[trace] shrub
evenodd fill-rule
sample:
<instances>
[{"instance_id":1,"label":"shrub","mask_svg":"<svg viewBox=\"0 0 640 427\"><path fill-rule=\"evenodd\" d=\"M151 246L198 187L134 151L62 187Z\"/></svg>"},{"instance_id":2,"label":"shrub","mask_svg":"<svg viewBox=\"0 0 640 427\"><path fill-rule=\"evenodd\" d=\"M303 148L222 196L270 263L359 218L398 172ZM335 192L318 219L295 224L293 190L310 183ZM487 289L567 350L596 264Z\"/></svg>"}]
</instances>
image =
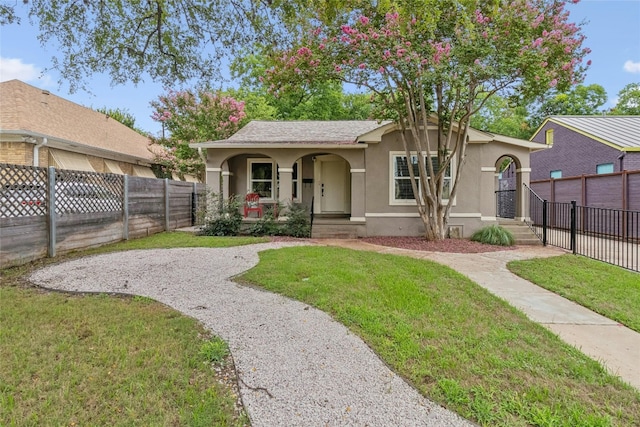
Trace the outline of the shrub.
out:
<instances>
[{"instance_id":1,"label":"shrub","mask_svg":"<svg viewBox=\"0 0 640 427\"><path fill-rule=\"evenodd\" d=\"M471 236L470 240L492 245L507 246L511 246L515 243L515 239L511 232L497 225L491 225L483 228L477 231Z\"/></svg>"},{"instance_id":2,"label":"shrub","mask_svg":"<svg viewBox=\"0 0 640 427\"><path fill-rule=\"evenodd\" d=\"M201 235L214 236L233 236L238 235L242 221L242 216L240 212L241 203L237 197L233 196L225 200L219 195L212 193L207 196L207 208L203 227L200 232Z\"/></svg>"},{"instance_id":3,"label":"shrub","mask_svg":"<svg viewBox=\"0 0 640 427\"><path fill-rule=\"evenodd\" d=\"M267 235L270 236L277 235L281 234L281 227L275 219L272 211L266 211L262 217L256 222L252 224L248 231L250 235L255 236L263 236Z\"/></svg>"},{"instance_id":4,"label":"shrub","mask_svg":"<svg viewBox=\"0 0 640 427\"><path fill-rule=\"evenodd\" d=\"M291 203L287 209L287 220L282 227L281 234L294 237L310 237L311 228L309 212L308 208L304 205L300 203Z\"/></svg>"}]
</instances>

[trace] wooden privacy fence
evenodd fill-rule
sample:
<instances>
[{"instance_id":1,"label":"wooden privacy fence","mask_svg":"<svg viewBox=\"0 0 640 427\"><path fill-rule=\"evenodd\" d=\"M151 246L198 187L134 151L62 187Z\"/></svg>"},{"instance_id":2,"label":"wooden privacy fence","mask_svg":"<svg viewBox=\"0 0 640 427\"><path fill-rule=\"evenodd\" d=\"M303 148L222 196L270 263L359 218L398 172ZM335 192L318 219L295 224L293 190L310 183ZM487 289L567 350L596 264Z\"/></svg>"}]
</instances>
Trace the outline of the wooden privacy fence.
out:
<instances>
[{"instance_id":1,"label":"wooden privacy fence","mask_svg":"<svg viewBox=\"0 0 640 427\"><path fill-rule=\"evenodd\" d=\"M4 164L0 164L0 268L26 263L36 259L77 250L194 225L205 190L205 184L178 181L76 171L61 170Z\"/></svg>"},{"instance_id":2,"label":"wooden privacy fence","mask_svg":"<svg viewBox=\"0 0 640 427\"><path fill-rule=\"evenodd\" d=\"M544 180L531 181L530 188L543 199L552 203L556 202L567 203L575 200L578 205L601 208L640 211L640 170L636 171L626 171L608 174L590 175Z\"/></svg>"}]
</instances>

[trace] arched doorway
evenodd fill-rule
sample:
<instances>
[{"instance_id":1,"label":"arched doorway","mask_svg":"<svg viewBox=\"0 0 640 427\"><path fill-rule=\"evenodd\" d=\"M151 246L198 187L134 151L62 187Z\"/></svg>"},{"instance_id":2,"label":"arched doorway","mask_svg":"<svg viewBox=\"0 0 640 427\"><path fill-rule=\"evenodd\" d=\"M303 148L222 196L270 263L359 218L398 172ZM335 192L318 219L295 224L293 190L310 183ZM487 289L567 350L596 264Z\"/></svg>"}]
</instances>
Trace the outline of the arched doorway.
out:
<instances>
[{"instance_id":1,"label":"arched doorway","mask_svg":"<svg viewBox=\"0 0 640 427\"><path fill-rule=\"evenodd\" d=\"M515 156L505 155L499 158L496 162L496 183L495 187L496 205L496 215L498 218L511 219L515 219L518 215L519 198L521 191L518 185L519 181L517 175L520 170L519 161Z\"/></svg>"}]
</instances>

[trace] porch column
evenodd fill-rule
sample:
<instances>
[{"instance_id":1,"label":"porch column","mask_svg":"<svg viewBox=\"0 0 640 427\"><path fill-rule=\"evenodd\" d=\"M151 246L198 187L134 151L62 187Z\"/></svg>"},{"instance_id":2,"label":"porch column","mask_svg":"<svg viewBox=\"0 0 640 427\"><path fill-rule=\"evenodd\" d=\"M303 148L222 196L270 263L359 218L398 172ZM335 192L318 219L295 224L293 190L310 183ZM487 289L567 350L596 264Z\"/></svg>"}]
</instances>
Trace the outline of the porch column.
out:
<instances>
[{"instance_id":1,"label":"porch column","mask_svg":"<svg viewBox=\"0 0 640 427\"><path fill-rule=\"evenodd\" d=\"M206 167L206 183L208 190L216 194L220 194L221 190L222 190L221 185L221 173L222 169L218 167Z\"/></svg>"},{"instance_id":2,"label":"porch column","mask_svg":"<svg viewBox=\"0 0 640 427\"><path fill-rule=\"evenodd\" d=\"M495 191L497 188L496 181L497 183L496 166L488 166L486 167L481 167L481 172L479 186L479 193L488 195L484 197L480 196L480 207L481 221L496 221L496 195Z\"/></svg>"},{"instance_id":3,"label":"porch column","mask_svg":"<svg viewBox=\"0 0 640 427\"><path fill-rule=\"evenodd\" d=\"M292 180L293 172L293 168L284 168L280 167L278 170L279 174L279 185L278 200L282 206L283 209L286 208L292 199L293 191L293 185Z\"/></svg>"},{"instance_id":4,"label":"porch column","mask_svg":"<svg viewBox=\"0 0 640 427\"><path fill-rule=\"evenodd\" d=\"M221 173L222 179L222 193L223 197L226 201L230 196L230 177L233 176L233 173L229 171L225 170L224 169Z\"/></svg>"},{"instance_id":5,"label":"porch column","mask_svg":"<svg viewBox=\"0 0 640 427\"><path fill-rule=\"evenodd\" d=\"M516 220L524 221L530 218L527 211L527 202L523 185L526 184L528 187L530 184L530 178L531 168L520 168L516 170L516 193L517 197L516 206Z\"/></svg>"},{"instance_id":6,"label":"porch column","mask_svg":"<svg viewBox=\"0 0 640 427\"><path fill-rule=\"evenodd\" d=\"M350 221L365 221L366 200L365 199L365 179L366 169L354 169L350 169L351 177L351 214Z\"/></svg>"}]
</instances>

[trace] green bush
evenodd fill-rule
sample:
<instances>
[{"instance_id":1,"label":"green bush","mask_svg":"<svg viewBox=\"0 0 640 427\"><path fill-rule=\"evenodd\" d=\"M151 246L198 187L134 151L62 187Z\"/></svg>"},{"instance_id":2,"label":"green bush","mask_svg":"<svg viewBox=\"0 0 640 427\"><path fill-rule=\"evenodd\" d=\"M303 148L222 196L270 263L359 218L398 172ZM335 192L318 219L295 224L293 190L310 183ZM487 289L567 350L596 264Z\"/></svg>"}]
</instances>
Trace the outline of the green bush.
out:
<instances>
[{"instance_id":1,"label":"green bush","mask_svg":"<svg viewBox=\"0 0 640 427\"><path fill-rule=\"evenodd\" d=\"M237 197L233 196L225 200L219 195L212 193L207 196L207 208L203 226L200 232L201 235L214 236L234 236L238 235L242 221L242 216L240 212L240 208L242 204Z\"/></svg>"},{"instance_id":2,"label":"green bush","mask_svg":"<svg viewBox=\"0 0 640 427\"><path fill-rule=\"evenodd\" d=\"M281 234L294 237L310 237L311 228L309 212L308 208L303 203L291 203L287 209L287 221L282 226Z\"/></svg>"},{"instance_id":3,"label":"green bush","mask_svg":"<svg viewBox=\"0 0 640 427\"><path fill-rule=\"evenodd\" d=\"M497 225L491 225L483 228L477 231L471 236L471 240L486 244L504 246L511 246L515 243L515 239L511 232Z\"/></svg>"},{"instance_id":4,"label":"green bush","mask_svg":"<svg viewBox=\"0 0 640 427\"><path fill-rule=\"evenodd\" d=\"M281 227L276 220L273 215L272 211L267 211L258 221L252 224L248 231L250 235L255 236L270 236L277 235L281 234Z\"/></svg>"}]
</instances>

